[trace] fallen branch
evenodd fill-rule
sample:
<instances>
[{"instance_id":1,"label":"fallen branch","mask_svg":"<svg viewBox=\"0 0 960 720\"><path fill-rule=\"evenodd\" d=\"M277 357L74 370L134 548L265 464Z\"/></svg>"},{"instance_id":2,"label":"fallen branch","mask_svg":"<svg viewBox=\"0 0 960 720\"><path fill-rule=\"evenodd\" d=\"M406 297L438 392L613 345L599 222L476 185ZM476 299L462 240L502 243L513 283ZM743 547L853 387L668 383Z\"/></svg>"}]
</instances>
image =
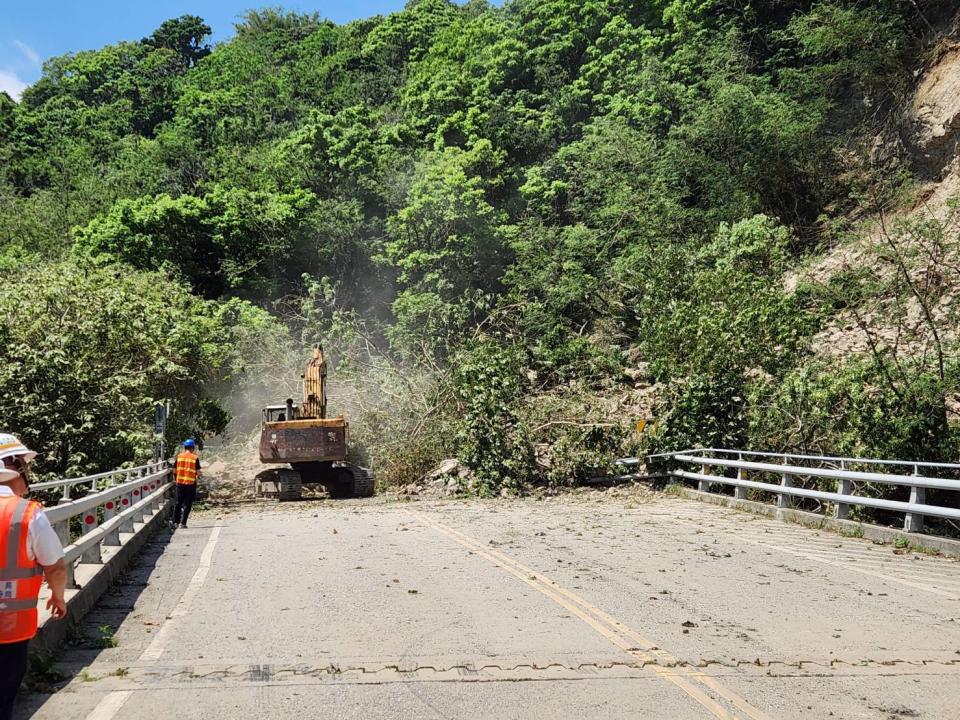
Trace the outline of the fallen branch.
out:
<instances>
[{"instance_id":1,"label":"fallen branch","mask_svg":"<svg viewBox=\"0 0 960 720\"><path fill-rule=\"evenodd\" d=\"M619 423L603 422L584 423L573 421L556 420L545 423L532 429L531 432L536 432L549 427L558 425L573 426L582 428L603 427L614 427L619 425Z\"/></svg>"}]
</instances>

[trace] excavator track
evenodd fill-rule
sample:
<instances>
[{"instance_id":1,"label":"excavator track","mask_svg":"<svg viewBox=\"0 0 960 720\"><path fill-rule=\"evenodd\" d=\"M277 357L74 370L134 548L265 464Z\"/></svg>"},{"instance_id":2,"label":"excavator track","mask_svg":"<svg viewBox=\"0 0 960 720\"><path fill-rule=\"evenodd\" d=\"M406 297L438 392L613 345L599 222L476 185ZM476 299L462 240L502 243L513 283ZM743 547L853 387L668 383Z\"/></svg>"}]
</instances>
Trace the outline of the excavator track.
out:
<instances>
[{"instance_id":1,"label":"excavator track","mask_svg":"<svg viewBox=\"0 0 960 720\"><path fill-rule=\"evenodd\" d=\"M255 480L255 494L262 498L272 498L282 501L297 500L301 499L303 483L299 471L281 468L267 471L259 474Z\"/></svg>"},{"instance_id":2,"label":"excavator track","mask_svg":"<svg viewBox=\"0 0 960 720\"><path fill-rule=\"evenodd\" d=\"M303 485L300 473L294 470L280 469L278 472L278 500L283 501L300 500L302 497L302 489Z\"/></svg>"},{"instance_id":3,"label":"excavator track","mask_svg":"<svg viewBox=\"0 0 960 720\"><path fill-rule=\"evenodd\" d=\"M338 478L328 486L331 497L336 498L350 498L369 497L373 495L375 490L375 480L373 475L368 469L353 465L344 464L334 467Z\"/></svg>"},{"instance_id":4,"label":"excavator track","mask_svg":"<svg viewBox=\"0 0 960 720\"><path fill-rule=\"evenodd\" d=\"M374 495L375 491L375 479L372 473L369 469L351 465L348 467L353 477L353 497L370 497Z\"/></svg>"}]
</instances>

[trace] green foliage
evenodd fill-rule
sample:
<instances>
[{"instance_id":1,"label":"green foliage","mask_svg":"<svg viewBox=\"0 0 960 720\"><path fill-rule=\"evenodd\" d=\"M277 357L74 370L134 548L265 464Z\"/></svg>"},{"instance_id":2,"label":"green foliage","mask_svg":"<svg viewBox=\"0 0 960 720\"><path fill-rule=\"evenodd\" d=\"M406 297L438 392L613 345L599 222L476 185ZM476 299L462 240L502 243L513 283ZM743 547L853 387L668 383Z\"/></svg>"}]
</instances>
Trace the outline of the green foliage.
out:
<instances>
[{"instance_id":1,"label":"green foliage","mask_svg":"<svg viewBox=\"0 0 960 720\"><path fill-rule=\"evenodd\" d=\"M115 636L115 629L109 625L101 625L98 629L98 634L94 641L95 647L99 649L109 649L118 647L119 642Z\"/></svg>"},{"instance_id":2,"label":"green foliage","mask_svg":"<svg viewBox=\"0 0 960 720\"><path fill-rule=\"evenodd\" d=\"M750 371L776 374L793 362L803 347L803 341L816 326L815 317L805 311L797 299L769 280L780 276L787 267L790 231L766 216L758 215L731 225L721 224L712 240L695 252L679 250L651 255L641 250L624 260L624 279L637 288L628 296L644 347L653 361L656 372L667 377L682 377L688 373L726 376Z\"/></svg>"},{"instance_id":3,"label":"green foliage","mask_svg":"<svg viewBox=\"0 0 960 720\"><path fill-rule=\"evenodd\" d=\"M700 373L676 380L668 387L659 410L655 434L651 437L648 449L652 452L701 447L737 448L746 446L747 430L743 419L745 384L743 375L729 368L711 373Z\"/></svg>"},{"instance_id":4,"label":"green foliage","mask_svg":"<svg viewBox=\"0 0 960 720\"><path fill-rule=\"evenodd\" d=\"M837 0L650 0L514 0L499 7L482 1L413 0L400 12L342 25L270 7L245 14L230 41L208 46L209 26L196 15L170 19L145 39L53 58L19 104L0 94L0 269L24 271L50 293L64 292L60 270L100 308L120 302L96 294L115 292L153 324L197 329L149 340L147 355L161 360L117 401L129 421L151 397L184 395L166 370L180 366L192 391L211 381L232 349L264 332L280 344L360 325L379 358L401 359L432 378L452 375L455 401L465 410L454 436L415 420L427 451L412 449L398 477L453 449L473 468L484 492L516 487L536 474L523 402L542 393L608 392L630 347L665 388L661 445L783 441L793 422L786 413L759 419L756 408L803 373L807 340L827 316L891 288L851 272L822 287L786 293L782 278L817 241L826 217L842 215L876 180L870 172L846 173L840 163L883 127L918 58L924 32L954 9L950 3ZM833 440L886 452L938 447L950 428L934 418L936 387L896 381L892 400L884 391L841 403ZM99 392L89 378L80 378L70 405L56 405L49 379L36 385L55 409L47 426L29 412L22 421L33 437L64 438L56 470L92 466L115 456L78 457L88 422L71 410ZM581 433L567 428L546 433L556 450L551 482L590 473L619 440L616 430ZM4 306L9 329L55 315L15 282L1 292L26 304ZM190 404L190 422L216 429L226 420L219 406L198 394ZM289 313L293 332L286 337L236 297ZM911 418L886 433L870 414L902 407ZM100 316L84 305L71 332L101 326ZM28 360L45 368L55 354L35 330L39 353ZM89 363L110 378L123 373L99 356ZM193 343L202 348L189 364L173 361ZM119 313L117 322L138 329L145 321ZM875 358L868 376L884 376L884 362ZM4 355L0 377L15 376ZM861 378L849 368L840 374L853 384ZM128 458L142 441L125 440Z\"/></svg>"},{"instance_id":5,"label":"green foliage","mask_svg":"<svg viewBox=\"0 0 960 720\"><path fill-rule=\"evenodd\" d=\"M455 359L453 383L456 397L462 408L461 418L457 423L457 443L461 461L475 473L476 486L472 490L481 495L496 495L503 489L517 491L531 478L534 462L528 427L522 422L518 404L526 391L522 359L514 349L500 347L491 343L483 343Z\"/></svg>"},{"instance_id":6,"label":"green foliage","mask_svg":"<svg viewBox=\"0 0 960 720\"><path fill-rule=\"evenodd\" d=\"M75 251L79 256L107 256L144 269L163 269L180 275L198 291L217 298L228 290L252 292L259 289L254 283L267 281L278 282L288 279L294 272L286 267L313 206L313 195L307 190L278 194L217 187L204 197L160 195L156 197L120 201L106 216L95 218L86 227L77 229ZM255 275L249 271L259 266L263 268Z\"/></svg>"},{"instance_id":7,"label":"green foliage","mask_svg":"<svg viewBox=\"0 0 960 720\"><path fill-rule=\"evenodd\" d=\"M193 67L203 58L210 54L212 48L203 41L213 32L200 16L186 15L179 18L166 21L148 38L142 42L157 48L165 48L176 53L182 70Z\"/></svg>"},{"instance_id":8,"label":"green foliage","mask_svg":"<svg viewBox=\"0 0 960 720\"><path fill-rule=\"evenodd\" d=\"M628 432L624 426L616 425L609 427L594 425L582 427L560 426L551 434L550 442L549 465L545 474L547 482L554 487L570 486L592 478L605 477L617 473L613 462L616 458L624 456L624 447Z\"/></svg>"},{"instance_id":9,"label":"green foliage","mask_svg":"<svg viewBox=\"0 0 960 720\"><path fill-rule=\"evenodd\" d=\"M209 392L241 368L233 354L236 329L257 320L256 313L236 300L221 306L194 298L186 289L158 273L139 273L125 265L60 263L22 267L0 287L0 426L12 428L40 454L36 465L41 475L74 476L146 458L151 454L153 405L157 401L171 399L175 423L169 430L177 440L186 433L200 435L222 431L226 418Z\"/></svg>"},{"instance_id":10,"label":"green foliage","mask_svg":"<svg viewBox=\"0 0 960 720\"><path fill-rule=\"evenodd\" d=\"M749 437L753 444L767 448L881 458L908 458L931 461L951 461L960 449L960 432L949 424L946 392L957 385L956 367L951 367L945 385L935 372L914 361L900 361L899 366L891 355L874 358L855 358L844 363L816 362L799 367L775 383L759 383L750 389ZM890 382L895 375L900 381Z\"/></svg>"},{"instance_id":11,"label":"green foliage","mask_svg":"<svg viewBox=\"0 0 960 720\"><path fill-rule=\"evenodd\" d=\"M388 240L385 246L387 260L398 269L400 282L419 291L434 293L445 298L456 297L468 288L485 288L497 282L504 261L502 243L498 235L498 227L506 217L488 202L486 184L480 172L496 173L503 158L486 140L467 151L448 147L441 153L429 153L417 167L404 206L387 222Z\"/></svg>"},{"instance_id":12,"label":"green foliage","mask_svg":"<svg viewBox=\"0 0 960 720\"><path fill-rule=\"evenodd\" d=\"M903 68L914 41L906 31L907 20L904 16L890 10L889 3L879 3L875 6L853 4L849 6L827 2L817 2L807 13L795 15L778 38L794 43L801 57L807 64L804 81L838 89L856 83L869 92L887 96L904 86L898 71Z\"/></svg>"}]
</instances>

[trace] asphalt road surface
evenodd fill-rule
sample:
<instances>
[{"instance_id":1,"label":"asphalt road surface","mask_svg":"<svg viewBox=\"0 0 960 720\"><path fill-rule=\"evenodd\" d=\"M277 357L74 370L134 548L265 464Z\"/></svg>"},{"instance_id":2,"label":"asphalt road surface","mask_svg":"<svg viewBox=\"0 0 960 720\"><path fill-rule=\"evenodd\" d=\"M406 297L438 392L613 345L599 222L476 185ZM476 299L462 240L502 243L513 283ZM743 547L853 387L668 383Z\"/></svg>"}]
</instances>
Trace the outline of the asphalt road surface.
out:
<instances>
[{"instance_id":1,"label":"asphalt road surface","mask_svg":"<svg viewBox=\"0 0 960 720\"><path fill-rule=\"evenodd\" d=\"M57 659L65 678L22 698L17 717L64 720L141 720L145 718L411 718L726 718L955 719L960 717L960 563L791 525L692 501L635 491L510 501L350 502L319 501L285 505L258 504L198 514L190 529L157 535L121 584L105 597Z\"/></svg>"}]
</instances>

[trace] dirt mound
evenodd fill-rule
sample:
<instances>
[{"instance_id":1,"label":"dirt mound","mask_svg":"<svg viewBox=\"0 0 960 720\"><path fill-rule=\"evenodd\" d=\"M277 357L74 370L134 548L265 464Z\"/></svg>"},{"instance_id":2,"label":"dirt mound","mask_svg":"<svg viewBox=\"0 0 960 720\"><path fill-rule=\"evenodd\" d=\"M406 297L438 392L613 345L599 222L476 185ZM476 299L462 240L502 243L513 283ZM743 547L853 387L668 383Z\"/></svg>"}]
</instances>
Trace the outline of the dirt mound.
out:
<instances>
[{"instance_id":1,"label":"dirt mound","mask_svg":"<svg viewBox=\"0 0 960 720\"><path fill-rule=\"evenodd\" d=\"M258 449L259 431L237 442L210 448L204 454L202 476L209 493L209 499L215 501L229 501L255 499L254 479L265 467L259 460Z\"/></svg>"}]
</instances>

